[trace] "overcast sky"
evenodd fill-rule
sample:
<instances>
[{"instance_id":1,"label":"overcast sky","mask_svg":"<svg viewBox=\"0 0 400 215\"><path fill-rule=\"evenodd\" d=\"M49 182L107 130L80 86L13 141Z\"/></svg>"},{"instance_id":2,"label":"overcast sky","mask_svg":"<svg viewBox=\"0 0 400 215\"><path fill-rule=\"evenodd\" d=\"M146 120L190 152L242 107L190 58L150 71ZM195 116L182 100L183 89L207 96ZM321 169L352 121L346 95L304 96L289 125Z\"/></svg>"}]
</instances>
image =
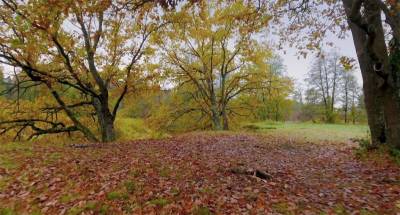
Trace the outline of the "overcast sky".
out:
<instances>
[{"instance_id":1,"label":"overcast sky","mask_svg":"<svg viewBox=\"0 0 400 215\"><path fill-rule=\"evenodd\" d=\"M288 75L295 79L296 81L301 83L304 79L306 74L310 67L311 61L314 56L310 55L305 59L296 55L296 48L286 48L286 54L283 53L283 50L279 52L280 56L284 59L284 63L286 66L288 71ZM336 49L340 54L346 56L351 57L357 60L357 57L351 35L349 34L347 38L343 40L338 39L334 36L329 36L329 41L333 41L335 43ZM360 71L357 66L355 74L360 85L362 84L362 79ZM329 51L329 48L324 50Z\"/></svg>"}]
</instances>

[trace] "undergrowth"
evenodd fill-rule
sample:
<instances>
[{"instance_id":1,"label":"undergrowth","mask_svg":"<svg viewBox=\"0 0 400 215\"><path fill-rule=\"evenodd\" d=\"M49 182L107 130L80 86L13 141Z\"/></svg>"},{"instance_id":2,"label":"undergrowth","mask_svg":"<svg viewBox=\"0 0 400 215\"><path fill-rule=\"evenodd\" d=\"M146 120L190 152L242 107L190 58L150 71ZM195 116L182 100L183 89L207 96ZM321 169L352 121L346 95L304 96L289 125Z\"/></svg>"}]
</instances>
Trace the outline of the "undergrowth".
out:
<instances>
[{"instance_id":1,"label":"undergrowth","mask_svg":"<svg viewBox=\"0 0 400 215\"><path fill-rule=\"evenodd\" d=\"M378 161L387 156L392 160L398 165L400 165L400 150L386 144L381 145L377 147L372 147L369 136L365 138L359 138L352 140L357 143L358 143L359 147L356 151L356 156L361 159L365 159Z\"/></svg>"}]
</instances>

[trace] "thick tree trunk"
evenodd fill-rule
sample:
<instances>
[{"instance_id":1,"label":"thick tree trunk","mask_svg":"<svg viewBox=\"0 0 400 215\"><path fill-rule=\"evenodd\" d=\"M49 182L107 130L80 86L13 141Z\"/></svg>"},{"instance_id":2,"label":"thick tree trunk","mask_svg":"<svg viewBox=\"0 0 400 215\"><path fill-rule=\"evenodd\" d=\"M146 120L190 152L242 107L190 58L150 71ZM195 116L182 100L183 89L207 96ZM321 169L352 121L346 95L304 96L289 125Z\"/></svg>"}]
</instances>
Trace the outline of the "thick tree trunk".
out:
<instances>
[{"instance_id":1,"label":"thick tree trunk","mask_svg":"<svg viewBox=\"0 0 400 215\"><path fill-rule=\"evenodd\" d=\"M216 100L214 96L212 96L211 101L211 109L213 128L215 130L220 130L222 129L220 117L220 114L217 107Z\"/></svg>"},{"instance_id":2,"label":"thick tree trunk","mask_svg":"<svg viewBox=\"0 0 400 215\"><path fill-rule=\"evenodd\" d=\"M385 90L384 98L385 100L384 106L386 125L386 136L388 144L399 149L400 149L400 103L399 94L398 96L399 91L398 89L394 89L391 87Z\"/></svg>"},{"instance_id":3,"label":"thick tree trunk","mask_svg":"<svg viewBox=\"0 0 400 215\"><path fill-rule=\"evenodd\" d=\"M380 91L378 87L379 84L377 75L376 75L365 45L367 42L367 36L365 32L356 25L349 21L349 25L351 30L356 51L362 75L363 81L364 99L366 108L368 123L370 129L371 135L371 143L373 147L375 147L381 144L386 142L384 113L383 110L383 95ZM353 4L353 0L343 0L344 5L347 17L350 18L351 9Z\"/></svg>"},{"instance_id":4,"label":"thick tree trunk","mask_svg":"<svg viewBox=\"0 0 400 215\"><path fill-rule=\"evenodd\" d=\"M223 130L229 130L229 124L228 119L225 108L224 106L224 110L222 112L223 126Z\"/></svg>"},{"instance_id":5,"label":"thick tree trunk","mask_svg":"<svg viewBox=\"0 0 400 215\"><path fill-rule=\"evenodd\" d=\"M374 63L375 77L379 77L384 80L378 87L383 96L384 115L386 123L386 137L387 143L395 147L400 148L400 103L399 86L397 83L397 74L390 62L389 55L385 40L385 34L382 23L381 10L376 1L367 1L365 5L365 13L369 15L367 21L369 25L368 27L374 30L374 35L369 35L369 45L367 47L370 57ZM378 76L378 72L383 73Z\"/></svg>"},{"instance_id":6,"label":"thick tree trunk","mask_svg":"<svg viewBox=\"0 0 400 215\"><path fill-rule=\"evenodd\" d=\"M390 53L389 57L392 83L394 87L394 91L388 94L394 98L387 98L387 101L395 101L390 104L391 108L387 110L387 117L391 119L387 119L388 135L388 142L398 149L400 149L400 121L399 123L400 117L400 60L400 42L396 39L392 39L390 46Z\"/></svg>"},{"instance_id":7,"label":"thick tree trunk","mask_svg":"<svg viewBox=\"0 0 400 215\"><path fill-rule=\"evenodd\" d=\"M98 100L100 99L95 99L95 104L96 112L99 124L99 127L102 138L102 142L110 142L115 140L116 136L114 126L114 118L110 111L108 107L108 102L103 100L105 100L106 99Z\"/></svg>"},{"instance_id":8,"label":"thick tree trunk","mask_svg":"<svg viewBox=\"0 0 400 215\"><path fill-rule=\"evenodd\" d=\"M115 140L116 138L114 126L114 118L107 113L103 113L105 114L100 117L99 115L100 127L101 125L102 142L110 142Z\"/></svg>"},{"instance_id":9,"label":"thick tree trunk","mask_svg":"<svg viewBox=\"0 0 400 215\"><path fill-rule=\"evenodd\" d=\"M216 108L212 108L212 117L213 129L216 130L222 130L221 122L218 111L217 112Z\"/></svg>"}]
</instances>

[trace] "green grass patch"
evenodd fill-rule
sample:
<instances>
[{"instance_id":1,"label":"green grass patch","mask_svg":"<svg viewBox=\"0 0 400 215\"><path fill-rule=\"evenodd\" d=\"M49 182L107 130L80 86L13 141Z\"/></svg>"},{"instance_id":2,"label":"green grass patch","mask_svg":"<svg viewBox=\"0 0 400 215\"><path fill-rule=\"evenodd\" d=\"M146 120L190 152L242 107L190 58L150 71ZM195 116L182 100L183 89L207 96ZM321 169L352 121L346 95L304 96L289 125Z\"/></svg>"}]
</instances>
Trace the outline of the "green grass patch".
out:
<instances>
[{"instance_id":1,"label":"green grass patch","mask_svg":"<svg viewBox=\"0 0 400 215\"><path fill-rule=\"evenodd\" d=\"M33 147L32 143L26 142L8 142L10 143L6 143L0 144L0 168L8 169L9 170L18 168L21 164L21 160L25 157L29 157L33 155Z\"/></svg>"},{"instance_id":2,"label":"green grass patch","mask_svg":"<svg viewBox=\"0 0 400 215\"><path fill-rule=\"evenodd\" d=\"M19 151L17 152L31 154L32 152L33 146L32 142L7 142L9 143L4 143L0 144L0 150L6 152L14 152Z\"/></svg>"},{"instance_id":3,"label":"green grass patch","mask_svg":"<svg viewBox=\"0 0 400 215\"><path fill-rule=\"evenodd\" d=\"M128 194L123 192L117 191L113 191L108 193L107 192L106 198L109 200L125 200L129 198Z\"/></svg>"},{"instance_id":4,"label":"green grass patch","mask_svg":"<svg viewBox=\"0 0 400 215\"><path fill-rule=\"evenodd\" d=\"M124 184L124 186L126 190L129 194L133 194L136 190L137 189L136 184L132 181L125 181Z\"/></svg>"},{"instance_id":5,"label":"green grass patch","mask_svg":"<svg viewBox=\"0 0 400 215\"><path fill-rule=\"evenodd\" d=\"M161 207L163 207L168 204L170 203L167 199L161 198L156 198L158 199L153 199L148 202L149 204Z\"/></svg>"},{"instance_id":6,"label":"green grass patch","mask_svg":"<svg viewBox=\"0 0 400 215\"><path fill-rule=\"evenodd\" d=\"M116 128L117 136L119 140L126 140L147 139L151 138L153 139L157 139L167 137L167 135L163 133L157 132L152 130L146 126L143 119L124 117L117 117L115 124Z\"/></svg>"},{"instance_id":7,"label":"green grass patch","mask_svg":"<svg viewBox=\"0 0 400 215\"><path fill-rule=\"evenodd\" d=\"M13 209L9 208L1 208L0 206L0 215L17 215L17 214Z\"/></svg>"},{"instance_id":8,"label":"green grass patch","mask_svg":"<svg viewBox=\"0 0 400 215\"><path fill-rule=\"evenodd\" d=\"M62 195L59 200L61 203L68 203L74 200L78 197L76 194L64 194L66 195Z\"/></svg>"},{"instance_id":9,"label":"green grass patch","mask_svg":"<svg viewBox=\"0 0 400 215\"><path fill-rule=\"evenodd\" d=\"M1 155L0 158L0 167L6 169L10 170L11 169L15 169L19 167L20 165L20 164L10 157L5 155Z\"/></svg>"},{"instance_id":10,"label":"green grass patch","mask_svg":"<svg viewBox=\"0 0 400 215\"><path fill-rule=\"evenodd\" d=\"M355 155L361 160L368 161L373 161L384 164L388 161L386 160L391 160L395 163L400 166L400 150L386 145L379 146L379 147L373 150L370 150L369 145L364 142L359 142L359 148L355 151Z\"/></svg>"},{"instance_id":11,"label":"green grass patch","mask_svg":"<svg viewBox=\"0 0 400 215\"><path fill-rule=\"evenodd\" d=\"M171 194L174 196L178 196L180 193L181 191L177 188L175 187L171 189Z\"/></svg>"},{"instance_id":12,"label":"green grass patch","mask_svg":"<svg viewBox=\"0 0 400 215\"><path fill-rule=\"evenodd\" d=\"M162 167L159 171L159 175L162 177L169 177L171 174L171 170L167 167Z\"/></svg>"},{"instance_id":13,"label":"green grass patch","mask_svg":"<svg viewBox=\"0 0 400 215\"><path fill-rule=\"evenodd\" d=\"M9 179L10 181L9 177L3 176L4 177L0 178L0 192L4 190L6 187L7 189L7 187L9 183Z\"/></svg>"},{"instance_id":14,"label":"green grass patch","mask_svg":"<svg viewBox=\"0 0 400 215\"><path fill-rule=\"evenodd\" d=\"M214 191L212 188L207 187L199 189L200 194L201 193L208 194L212 194Z\"/></svg>"},{"instance_id":15,"label":"green grass patch","mask_svg":"<svg viewBox=\"0 0 400 215\"><path fill-rule=\"evenodd\" d=\"M390 148L389 151L389 155L390 153L391 157L394 161L395 162L399 165L400 165L400 150L395 148Z\"/></svg>"},{"instance_id":16,"label":"green grass patch","mask_svg":"<svg viewBox=\"0 0 400 215\"><path fill-rule=\"evenodd\" d=\"M67 215L78 215L83 213L87 211L92 211L96 213L94 214L108 214L108 210L109 210L107 205L103 205L98 202L94 201L88 201L84 206L78 207L72 207L67 213Z\"/></svg>"},{"instance_id":17,"label":"green grass patch","mask_svg":"<svg viewBox=\"0 0 400 215\"><path fill-rule=\"evenodd\" d=\"M290 215L294 215L294 213L288 208L290 208L288 204L284 202L280 202L282 203L276 203L272 205L273 210L278 213L281 214Z\"/></svg>"},{"instance_id":18,"label":"green grass patch","mask_svg":"<svg viewBox=\"0 0 400 215\"><path fill-rule=\"evenodd\" d=\"M57 152L54 152L50 154L45 157L45 163L47 164L51 164L57 161L62 158L62 154Z\"/></svg>"},{"instance_id":19,"label":"green grass patch","mask_svg":"<svg viewBox=\"0 0 400 215\"><path fill-rule=\"evenodd\" d=\"M251 129L257 131L262 132L281 135L293 138L299 138L311 141L335 141L340 142L347 141L354 138L363 138L368 136L369 128L365 125L339 124L324 124L312 123L290 122L273 122L267 121L265 122L261 122L248 124L244 126L244 129L249 127L257 129Z\"/></svg>"},{"instance_id":20,"label":"green grass patch","mask_svg":"<svg viewBox=\"0 0 400 215\"><path fill-rule=\"evenodd\" d=\"M214 214L210 211L210 209L204 206L197 206L199 207L195 207L192 212L193 215L210 215Z\"/></svg>"},{"instance_id":21,"label":"green grass patch","mask_svg":"<svg viewBox=\"0 0 400 215\"><path fill-rule=\"evenodd\" d=\"M143 174L143 170L141 169L135 169L137 168L133 169L129 171L129 175L136 178L137 177L138 177Z\"/></svg>"}]
</instances>

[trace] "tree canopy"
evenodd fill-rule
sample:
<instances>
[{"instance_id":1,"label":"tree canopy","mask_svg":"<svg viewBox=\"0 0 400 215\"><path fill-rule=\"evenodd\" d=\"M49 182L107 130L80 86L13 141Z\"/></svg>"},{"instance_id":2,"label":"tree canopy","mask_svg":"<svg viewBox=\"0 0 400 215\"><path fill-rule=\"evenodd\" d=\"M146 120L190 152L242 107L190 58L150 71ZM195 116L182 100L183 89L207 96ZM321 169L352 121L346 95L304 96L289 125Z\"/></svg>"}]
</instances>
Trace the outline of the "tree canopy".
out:
<instances>
[{"instance_id":1,"label":"tree canopy","mask_svg":"<svg viewBox=\"0 0 400 215\"><path fill-rule=\"evenodd\" d=\"M90 140L97 141L99 132L102 141L110 141L115 139L113 123L115 119L120 105L125 95L134 88L138 88L141 82L145 82L147 77L152 75L148 72L144 72L143 61L152 54L152 50L147 42L151 34L164 25L157 13L157 6L150 1L132 9L129 4L112 1L49 1L21 1L3 0L1 4L0 58L2 63L16 68L18 72L15 79L17 85L24 83L24 88L40 86L43 92L40 96L52 97L51 101L42 104L38 109L44 110L36 117L27 117L22 113L15 113L18 117L8 120L2 120L2 124L11 124L13 128L22 129L16 134L21 135L24 130L29 128L35 131L31 137L47 133L54 133L79 131ZM66 121L57 121L55 117L48 119L49 114L60 114L65 116ZM88 121L92 117L98 124L98 132L93 130L94 126ZM16 110L12 108L8 110L11 114Z\"/></svg>"}]
</instances>

